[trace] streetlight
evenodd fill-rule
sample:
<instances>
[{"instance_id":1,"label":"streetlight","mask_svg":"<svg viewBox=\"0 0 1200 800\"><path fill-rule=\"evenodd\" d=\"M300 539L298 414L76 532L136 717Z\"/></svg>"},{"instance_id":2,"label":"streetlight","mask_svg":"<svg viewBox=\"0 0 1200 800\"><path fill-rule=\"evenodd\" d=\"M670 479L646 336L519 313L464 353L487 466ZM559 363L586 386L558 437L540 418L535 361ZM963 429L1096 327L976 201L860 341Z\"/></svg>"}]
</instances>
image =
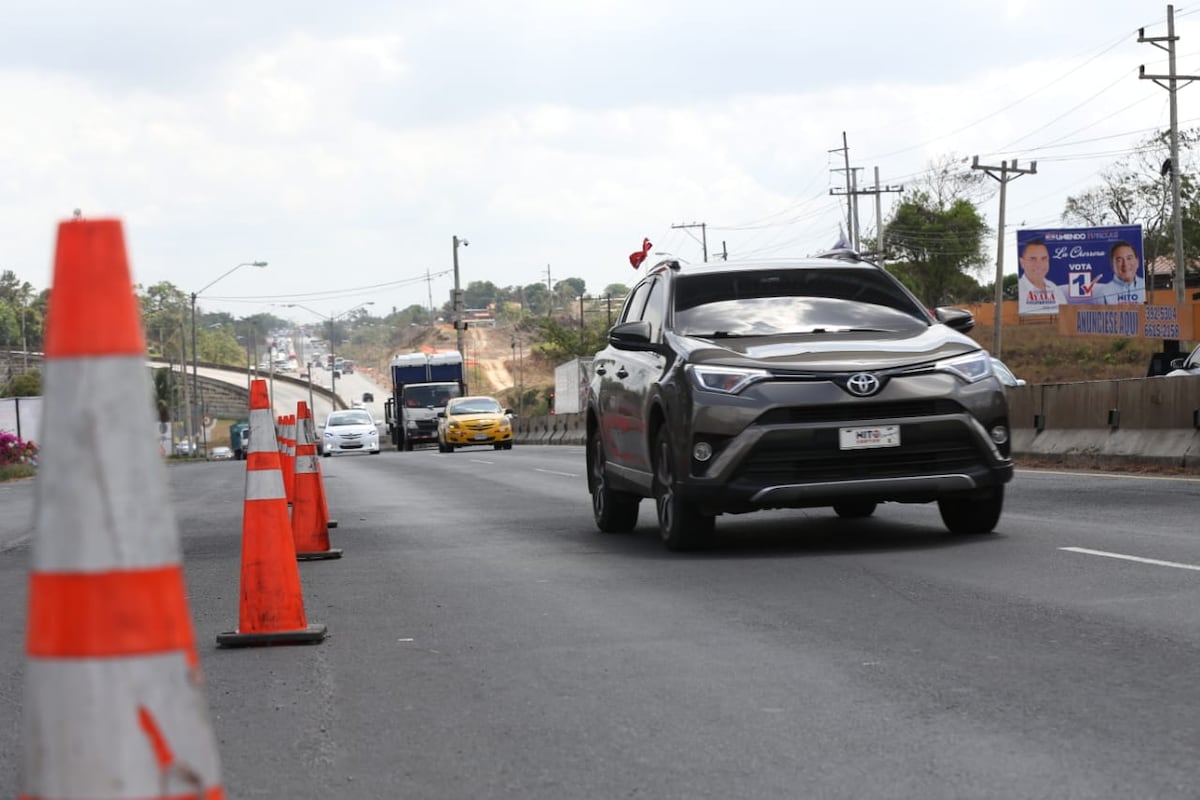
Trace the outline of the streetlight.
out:
<instances>
[{"instance_id":1,"label":"streetlight","mask_svg":"<svg viewBox=\"0 0 1200 800\"><path fill-rule=\"evenodd\" d=\"M196 328L196 301L198 296L206 290L241 267L250 266L261 268L268 265L267 261L241 262L235 266L190 295L191 305L191 330L193 371L192 376L192 392L195 403L199 407L203 407L199 401L198 386L198 366ZM207 435L206 428L201 425L205 451L207 456ZM189 420L193 410L189 409Z\"/></svg>"},{"instance_id":2,"label":"streetlight","mask_svg":"<svg viewBox=\"0 0 1200 800\"><path fill-rule=\"evenodd\" d=\"M333 410L337 410L336 378L337 374L334 341L334 324L337 319L344 317L364 307L374 305L374 301L366 301L354 307L327 317L323 314L302 304L295 303L289 304L284 304L284 307L297 307L324 318L328 320L330 326L329 345L330 372L331 378L331 393L333 397ZM310 394L310 404L312 403L311 396L312 373L310 367L309 372Z\"/></svg>"}]
</instances>

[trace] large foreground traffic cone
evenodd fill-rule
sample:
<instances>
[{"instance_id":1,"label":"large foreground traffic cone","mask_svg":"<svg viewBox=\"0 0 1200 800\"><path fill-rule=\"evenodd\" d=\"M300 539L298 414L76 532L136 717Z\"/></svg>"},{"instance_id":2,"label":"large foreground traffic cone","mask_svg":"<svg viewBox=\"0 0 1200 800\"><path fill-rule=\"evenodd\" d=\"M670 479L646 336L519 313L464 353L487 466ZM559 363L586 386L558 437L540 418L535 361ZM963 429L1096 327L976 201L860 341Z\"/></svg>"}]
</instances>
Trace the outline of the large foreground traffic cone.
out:
<instances>
[{"instance_id":1,"label":"large foreground traffic cone","mask_svg":"<svg viewBox=\"0 0 1200 800\"><path fill-rule=\"evenodd\" d=\"M297 437L296 447L295 482L292 518L292 528L298 560L310 560L340 558L344 552L340 549L331 548L326 519L322 517L320 479L315 444L309 437L310 426L306 423L311 419L307 404L300 400L293 424Z\"/></svg>"},{"instance_id":2,"label":"large foreground traffic cone","mask_svg":"<svg viewBox=\"0 0 1200 800\"><path fill-rule=\"evenodd\" d=\"M217 644L226 647L319 642L326 636L326 626L307 623L289 517L278 448L275 436L266 381L258 378L252 382L250 398L250 422L252 434L248 453L242 539L241 581L238 630L217 635Z\"/></svg>"},{"instance_id":3,"label":"large foreground traffic cone","mask_svg":"<svg viewBox=\"0 0 1200 800\"><path fill-rule=\"evenodd\" d=\"M209 723L180 558L178 529L171 508L164 463L149 432L154 420L139 309L127 263L121 225L117 220L71 221L60 225L45 339L44 407L27 625L22 784L22 800L105 798L223 798L215 740Z\"/></svg>"}]
</instances>

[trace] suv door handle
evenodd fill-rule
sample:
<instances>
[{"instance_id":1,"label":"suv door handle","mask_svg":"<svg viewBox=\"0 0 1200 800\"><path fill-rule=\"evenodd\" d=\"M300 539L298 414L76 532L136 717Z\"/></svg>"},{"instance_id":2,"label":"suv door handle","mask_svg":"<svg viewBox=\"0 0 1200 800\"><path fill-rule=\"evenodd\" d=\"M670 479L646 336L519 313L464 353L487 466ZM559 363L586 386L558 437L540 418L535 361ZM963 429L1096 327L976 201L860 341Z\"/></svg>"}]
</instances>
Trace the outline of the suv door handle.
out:
<instances>
[{"instance_id":1,"label":"suv door handle","mask_svg":"<svg viewBox=\"0 0 1200 800\"><path fill-rule=\"evenodd\" d=\"M602 375L607 374L607 370L602 366L597 366L594 370L595 374Z\"/></svg>"},{"instance_id":2,"label":"suv door handle","mask_svg":"<svg viewBox=\"0 0 1200 800\"><path fill-rule=\"evenodd\" d=\"M619 378L623 378L628 377L628 373L626 369L622 366L615 375Z\"/></svg>"}]
</instances>

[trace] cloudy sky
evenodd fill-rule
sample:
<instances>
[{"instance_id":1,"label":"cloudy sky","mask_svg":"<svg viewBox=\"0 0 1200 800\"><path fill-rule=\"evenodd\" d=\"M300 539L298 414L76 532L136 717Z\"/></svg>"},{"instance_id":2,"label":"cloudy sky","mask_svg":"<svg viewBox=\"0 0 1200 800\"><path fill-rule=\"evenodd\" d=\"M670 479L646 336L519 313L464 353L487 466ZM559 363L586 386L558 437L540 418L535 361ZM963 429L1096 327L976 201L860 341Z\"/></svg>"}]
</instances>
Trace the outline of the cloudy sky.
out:
<instances>
[{"instance_id":1,"label":"cloudy sky","mask_svg":"<svg viewBox=\"0 0 1200 800\"><path fill-rule=\"evenodd\" d=\"M593 0L254 2L8 0L0 33L0 265L40 288L49 287L56 224L72 214L123 219L135 280L146 285L168 280L185 292L201 291L200 307L243 315L269 311L304 322L307 312L277 307L295 301L321 314L335 314L371 299L374 315L413 304L444 303L452 286L452 236L470 240L459 252L461 283L487 279L504 286L583 277L590 293L634 279L627 257L647 236L659 250L701 260L700 229L672 226L705 222L709 254L776 257L806 255L833 245L846 212L844 186L842 132L860 184L913 185L937 158L1037 161L1037 173L1008 184L1010 242L1016 228L1056 225L1066 197L1094 185L1100 172L1169 120L1168 91L1137 75L1167 73L1166 52L1136 38L1166 35L1167 4L1110 0L937 0L826 2L787 0ZM1200 6L1175 6L1180 74L1200 74ZM1180 125L1200 123L1200 83L1179 91ZM875 231L874 200L863 197L859 215L864 232ZM980 207L994 227L999 205L994 193ZM226 271L251 260L268 260L264 268Z\"/></svg>"}]
</instances>

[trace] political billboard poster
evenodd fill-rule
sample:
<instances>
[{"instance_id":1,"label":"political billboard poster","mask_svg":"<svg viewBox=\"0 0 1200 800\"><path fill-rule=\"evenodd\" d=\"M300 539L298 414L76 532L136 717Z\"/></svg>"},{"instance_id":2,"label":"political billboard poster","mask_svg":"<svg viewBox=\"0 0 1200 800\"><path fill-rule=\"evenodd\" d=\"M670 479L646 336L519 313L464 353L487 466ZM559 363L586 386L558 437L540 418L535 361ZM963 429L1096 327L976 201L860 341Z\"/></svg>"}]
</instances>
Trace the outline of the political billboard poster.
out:
<instances>
[{"instance_id":1,"label":"political billboard poster","mask_svg":"<svg viewBox=\"0 0 1200 800\"><path fill-rule=\"evenodd\" d=\"M1104 305L1143 304L1146 300L1144 266L1142 256L1142 229L1140 225L1086 228L1028 229L1017 231L1018 266L1018 310L1020 315L1057 314L1059 305Z\"/></svg>"}]
</instances>

